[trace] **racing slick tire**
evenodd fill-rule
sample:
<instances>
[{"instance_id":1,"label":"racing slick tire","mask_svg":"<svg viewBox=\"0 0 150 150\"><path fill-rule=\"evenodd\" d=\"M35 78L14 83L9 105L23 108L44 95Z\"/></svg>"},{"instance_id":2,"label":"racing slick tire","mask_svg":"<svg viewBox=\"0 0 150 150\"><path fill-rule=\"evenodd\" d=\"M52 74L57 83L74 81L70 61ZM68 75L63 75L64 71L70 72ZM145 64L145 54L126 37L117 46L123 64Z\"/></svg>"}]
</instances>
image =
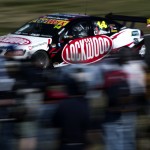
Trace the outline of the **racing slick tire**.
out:
<instances>
[{"instance_id":1,"label":"racing slick tire","mask_svg":"<svg viewBox=\"0 0 150 150\"><path fill-rule=\"evenodd\" d=\"M53 68L52 62L49 57L46 51L42 50L39 50L33 54L31 58L32 59L34 59L34 63L35 62L40 66L43 68L51 68L49 67Z\"/></svg>"}]
</instances>

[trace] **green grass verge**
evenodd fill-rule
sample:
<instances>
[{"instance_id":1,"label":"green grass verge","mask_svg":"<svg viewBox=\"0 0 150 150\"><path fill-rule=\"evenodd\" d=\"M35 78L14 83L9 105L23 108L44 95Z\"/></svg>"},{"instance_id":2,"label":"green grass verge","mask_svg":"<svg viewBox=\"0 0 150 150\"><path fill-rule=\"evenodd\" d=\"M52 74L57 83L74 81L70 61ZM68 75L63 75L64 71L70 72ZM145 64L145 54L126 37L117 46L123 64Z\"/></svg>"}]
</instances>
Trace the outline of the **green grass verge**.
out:
<instances>
[{"instance_id":1,"label":"green grass verge","mask_svg":"<svg viewBox=\"0 0 150 150\"><path fill-rule=\"evenodd\" d=\"M100 0L71 0L73 1L67 0L15 0L0 0L0 35L2 35L12 31L29 20L45 14L59 12L61 12L84 13L92 15L104 16L106 14L110 12L112 12L116 14L126 15L139 16L143 16L150 17L150 13L149 8L150 4L150 0L106 0L108 1ZM150 29L146 29L146 25L137 25L143 30L147 33Z\"/></svg>"}]
</instances>

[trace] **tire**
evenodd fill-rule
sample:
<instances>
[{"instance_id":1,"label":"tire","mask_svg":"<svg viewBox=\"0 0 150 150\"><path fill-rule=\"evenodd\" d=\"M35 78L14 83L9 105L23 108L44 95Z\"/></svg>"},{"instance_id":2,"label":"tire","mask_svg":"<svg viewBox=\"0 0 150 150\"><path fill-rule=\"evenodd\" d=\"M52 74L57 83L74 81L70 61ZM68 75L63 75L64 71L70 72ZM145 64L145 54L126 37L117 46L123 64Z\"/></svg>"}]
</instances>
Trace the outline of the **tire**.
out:
<instances>
[{"instance_id":1,"label":"tire","mask_svg":"<svg viewBox=\"0 0 150 150\"><path fill-rule=\"evenodd\" d=\"M143 44L140 50L139 49L139 54L141 57L145 57L146 51L146 46L144 45Z\"/></svg>"},{"instance_id":2,"label":"tire","mask_svg":"<svg viewBox=\"0 0 150 150\"><path fill-rule=\"evenodd\" d=\"M52 62L49 57L46 51L42 50L38 50L40 51L35 52L31 58L35 61L33 62L35 62L43 68L47 68L51 66L52 68L52 65L53 67Z\"/></svg>"}]
</instances>

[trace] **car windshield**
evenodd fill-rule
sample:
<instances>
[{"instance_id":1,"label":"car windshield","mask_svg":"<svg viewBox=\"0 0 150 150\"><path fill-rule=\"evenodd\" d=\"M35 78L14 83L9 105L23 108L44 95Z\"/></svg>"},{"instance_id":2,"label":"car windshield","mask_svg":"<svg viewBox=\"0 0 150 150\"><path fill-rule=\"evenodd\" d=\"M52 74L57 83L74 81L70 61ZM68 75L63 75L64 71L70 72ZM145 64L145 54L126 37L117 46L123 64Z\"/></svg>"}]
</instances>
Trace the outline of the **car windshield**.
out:
<instances>
[{"instance_id":1,"label":"car windshield","mask_svg":"<svg viewBox=\"0 0 150 150\"><path fill-rule=\"evenodd\" d=\"M50 24L39 23L35 23L31 22L32 23L28 23L23 26L14 32L13 34L21 35L36 36L51 37L57 34L59 31L57 28L54 28L54 25Z\"/></svg>"}]
</instances>

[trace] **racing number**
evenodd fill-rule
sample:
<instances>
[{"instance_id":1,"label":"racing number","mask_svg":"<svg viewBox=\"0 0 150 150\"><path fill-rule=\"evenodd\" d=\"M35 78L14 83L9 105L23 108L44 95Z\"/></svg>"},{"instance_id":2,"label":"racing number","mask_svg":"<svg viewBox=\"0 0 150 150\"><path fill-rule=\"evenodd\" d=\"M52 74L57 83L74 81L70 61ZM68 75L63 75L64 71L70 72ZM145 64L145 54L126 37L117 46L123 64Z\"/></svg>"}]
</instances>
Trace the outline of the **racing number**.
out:
<instances>
[{"instance_id":1,"label":"racing number","mask_svg":"<svg viewBox=\"0 0 150 150\"><path fill-rule=\"evenodd\" d=\"M147 25L150 25L150 18L148 18L147 21Z\"/></svg>"},{"instance_id":2,"label":"racing number","mask_svg":"<svg viewBox=\"0 0 150 150\"><path fill-rule=\"evenodd\" d=\"M98 24L98 25L101 29L106 28L108 27L105 21L100 22L99 20L97 24Z\"/></svg>"}]
</instances>

